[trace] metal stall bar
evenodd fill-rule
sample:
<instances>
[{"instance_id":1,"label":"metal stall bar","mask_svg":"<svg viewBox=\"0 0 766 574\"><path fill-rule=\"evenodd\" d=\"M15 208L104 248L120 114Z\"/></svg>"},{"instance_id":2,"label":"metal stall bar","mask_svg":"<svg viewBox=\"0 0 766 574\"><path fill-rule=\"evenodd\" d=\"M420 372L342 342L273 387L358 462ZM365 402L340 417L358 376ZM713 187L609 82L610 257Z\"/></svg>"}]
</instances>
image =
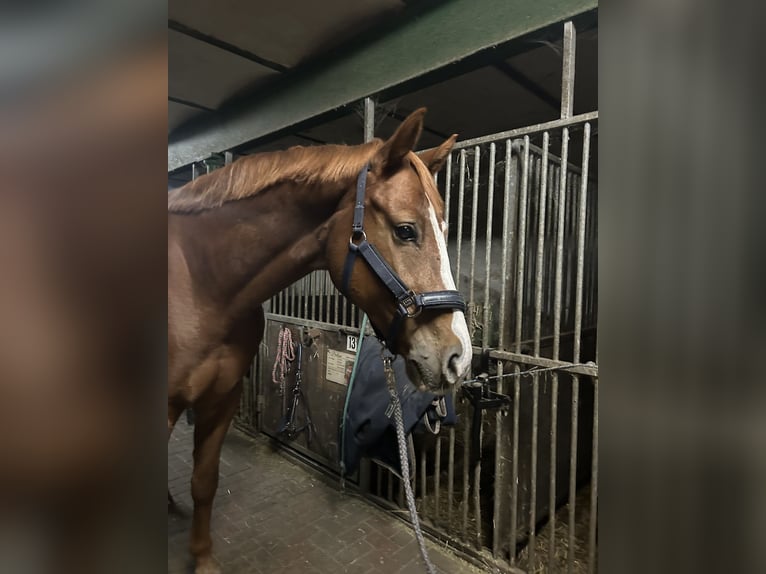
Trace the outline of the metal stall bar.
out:
<instances>
[{"instance_id":1,"label":"metal stall bar","mask_svg":"<svg viewBox=\"0 0 766 574\"><path fill-rule=\"evenodd\" d=\"M504 190L502 235L503 239L501 261L501 280L504 284L508 279L509 274L508 263L512 230L510 223L511 210L512 206L511 197L511 182L512 140L506 140ZM498 345L500 349L505 349L505 327L507 296L507 290L503 287L500 291L499 314L499 340Z\"/></svg>"},{"instance_id":2,"label":"metal stall bar","mask_svg":"<svg viewBox=\"0 0 766 574\"><path fill-rule=\"evenodd\" d=\"M593 432L590 496L589 537L588 546L589 550L588 569L588 574L593 574L595 570L596 554L597 512L598 465L598 377L593 377L594 395Z\"/></svg>"},{"instance_id":3,"label":"metal stall bar","mask_svg":"<svg viewBox=\"0 0 766 574\"><path fill-rule=\"evenodd\" d=\"M517 376L514 377L513 425L512 446L512 471L511 494L511 518L510 541L510 562L513 567L516 563L517 531L518 481L518 470L519 472L518 458L519 436L518 438L520 409L520 378L517 374L521 371L516 363L514 366L514 372Z\"/></svg>"},{"instance_id":4,"label":"metal stall bar","mask_svg":"<svg viewBox=\"0 0 766 574\"><path fill-rule=\"evenodd\" d=\"M540 349L543 276L543 258L544 254L547 192L547 177L549 133L545 132L543 135L543 145L542 162L538 202L538 226L537 249L535 268L535 306L534 329L534 357L540 357Z\"/></svg>"},{"instance_id":5,"label":"metal stall bar","mask_svg":"<svg viewBox=\"0 0 766 574\"><path fill-rule=\"evenodd\" d=\"M536 519L537 489L538 428L539 412L539 375L535 374L532 379L533 404L532 405L532 424L530 472L530 501L529 524L529 537L527 545L528 549L528 570L533 572L535 561Z\"/></svg>"},{"instance_id":6,"label":"metal stall bar","mask_svg":"<svg viewBox=\"0 0 766 574\"><path fill-rule=\"evenodd\" d=\"M338 324L339 316L339 309L341 302L341 296L339 291L333 284L334 304L332 311L332 323L336 325Z\"/></svg>"},{"instance_id":7,"label":"metal stall bar","mask_svg":"<svg viewBox=\"0 0 766 574\"><path fill-rule=\"evenodd\" d=\"M556 481L557 459L557 426L558 404L558 374L554 370L551 374L551 416L550 439L550 456L549 497L548 503L549 507L549 526L550 538L548 552L548 569L552 572L555 566L556 528Z\"/></svg>"},{"instance_id":8,"label":"metal stall bar","mask_svg":"<svg viewBox=\"0 0 766 574\"><path fill-rule=\"evenodd\" d=\"M524 292L525 268L526 232L527 212L528 176L529 166L529 136L524 136L524 148L521 185L519 207L519 218L517 262L516 307L515 342L515 349L517 353L521 353L523 308L522 304Z\"/></svg>"},{"instance_id":9,"label":"metal stall bar","mask_svg":"<svg viewBox=\"0 0 766 574\"><path fill-rule=\"evenodd\" d=\"M585 227L587 201L587 175L589 160L590 124L586 123L584 127L583 142L583 164L580 190L578 200L577 225L577 249L574 310L575 316L573 362L579 362L580 352L582 314L582 296L584 257ZM573 375L572 390L572 415L570 457L569 498L569 547L567 563L567 573L572 571L574 560L574 550L576 507L576 478L579 392L579 375Z\"/></svg>"},{"instance_id":10,"label":"metal stall bar","mask_svg":"<svg viewBox=\"0 0 766 574\"><path fill-rule=\"evenodd\" d=\"M479 146L475 146L474 151L474 165L471 216L470 255L469 302L469 315L468 319L469 327L469 332L472 338L476 323L475 280L475 270L476 248L478 217L478 197L480 174L480 150Z\"/></svg>"},{"instance_id":11,"label":"metal stall bar","mask_svg":"<svg viewBox=\"0 0 766 574\"><path fill-rule=\"evenodd\" d=\"M439 521L440 513L440 485L441 463L441 455L442 437L441 434L436 437L436 443L434 467L434 519Z\"/></svg>"},{"instance_id":12,"label":"metal stall bar","mask_svg":"<svg viewBox=\"0 0 766 574\"><path fill-rule=\"evenodd\" d=\"M539 358L540 352L541 310L542 299L543 265L547 192L547 183L549 135L546 131L543 135L543 144L542 159L540 169L540 182L537 205L538 205L537 249L535 267L535 283L534 356ZM533 570L535 562L537 484L538 435L539 405L539 375L535 374L532 379L533 402L532 409L532 427L530 473L530 502L528 556L528 569Z\"/></svg>"},{"instance_id":13,"label":"metal stall bar","mask_svg":"<svg viewBox=\"0 0 766 574\"><path fill-rule=\"evenodd\" d=\"M494 141L490 146L489 160L487 217L485 243L485 278L483 307L482 330L482 347L489 348L490 316L490 287L491 277L490 273L491 265L491 249L493 224L494 190L495 167L496 147Z\"/></svg>"},{"instance_id":14,"label":"metal stall bar","mask_svg":"<svg viewBox=\"0 0 766 574\"><path fill-rule=\"evenodd\" d=\"M457 251L456 256L457 258L455 270L455 282L458 290L460 290L460 273L462 249L463 216L464 212L465 171L466 163L466 154L465 150L461 150L459 163L460 177L458 195L458 219L456 236L457 242Z\"/></svg>"},{"instance_id":15,"label":"metal stall bar","mask_svg":"<svg viewBox=\"0 0 766 574\"><path fill-rule=\"evenodd\" d=\"M560 350L561 319L563 273L564 249L564 240L566 207L567 173L566 167L568 159L569 129L565 127L562 131L562 143L560 181L557 195L558 199L558 216L556 246L556 258L554 298L553 327L553 359L558 361Z\"/></svg>"},{"instance_id":16,"label":"metal stall bar","mask_svg":"<svg viewBox=\"0 0 766 574\"><path fill-rule=\"evenodd\" d=\"M427 462L425 445L422 445L420 451L421 482L421 509L420 513L423 518L427 516L426 508L427 506L427 474L426 470Z\"/></svg>"},{"instance_id":17,"label":"metal stall bar","mask_svg":"<svg viewBox=\"0 0 766 574\"><path fill-rule=\"evenodd\" d=\"M503 412L497 410L495 416L495 480L493 486L493 522L495 526L493 530L492 549L494 558L498 557L501 545L499 524L501 519L502 507L499 491L504 482L504 468L502 461ZM506 140L503 204L501 271L501 282L505 284L508 274L508 258L510 235L509 222L511 207L511 180L510 171L512 145L511 140ZM500 292L499 315L499 347L504 349L505 316L506 308L506 289L502 288ZM504 367L503 361L497 361L497 393L502 395L504 391L503 377Z\"/></svg>"},{"instance_id":18,"label":"metal stall bar","mask_svg":"<svg viewBox=\"0 0 766 574\"><path fill-rule=\"evenodd\" d=\"M561 114L561 118L571 118L573 111L575 68L575 60L576 34L573 22L569 21L564 24L563 56L562 69L562 83Z\"/></svg>"},{"instance_id":19,"label":"metal stall bar","mask_svg":"<svg viewBox=\"0 0 766 574\"><path fill-rule=\"evenodd\" d=\"M558 361L560 350L561 309L562 289L562 277L564 253L563 249L566 205L567 168L568 156L569 128L563 127L562 134L560 176L557 192L557 212L555 260L553 319L553 359ZM548 551L548 566L551 572L555 565L556 529L556 481L557 455L557 428L559 381L558 373L553 371L551 381L551 419L550 442L550 466L551 464L549 499L549 519L550 543Z\"/></svg>"},{"instance_id":20,"label":"metal stall bar","mask_svg":"<svg viewBox=\"0 0 766 574\"><path fill-rule=\"evenodd\" d=\"M574 564L574 551L576 508L576 477L577 455L578 416L579 398L579 375L572 375L572 400L570 456L569 494L568 511L569 509L568 524L568 542L567 565L567 574L571 574Z\"/></svg>"},{"instance_id":21,"label":"metal stall bar","mask_svg":"<svg viewBox=\"0 0 766 574\"><path fill-rule=\"evenodd\" d=\"M447 520L449 524L452 518L454 491L454 469L455 447L455 428L450 426L449 433L448 467L448 474L447 501L448 505Z\"/></svg>"},{"instance_id":22,"label":"metal stall bar","mask_svg":"<svg viewBox=\"0 0 766 574\"><path fill-rule=\"evenodd\" d=\"M468 510L470 505L469 494L469 455L470 433L470 425L464 423L463 452L463 469L462 478L463 482L462 503L462 534L464 540L467 536L468 518Z\"/></svg>"},{"instance_id":23,"label":"metal stall bar","mask_svg":"<svg viewBox=\"0 0 766 574\"><path fill-rule=\"evenodd\" d=\"M582 331L583 291L585 236L585 228L587 213L587 190L591 127L589 122L584 125L583 144L583 160L579 202L579 211L577 217L578 226L577 235L577 259L575 293L575 304L574 309L575 315L573 363L579 362L581 346Z\"/></svg>"}]
</instances>

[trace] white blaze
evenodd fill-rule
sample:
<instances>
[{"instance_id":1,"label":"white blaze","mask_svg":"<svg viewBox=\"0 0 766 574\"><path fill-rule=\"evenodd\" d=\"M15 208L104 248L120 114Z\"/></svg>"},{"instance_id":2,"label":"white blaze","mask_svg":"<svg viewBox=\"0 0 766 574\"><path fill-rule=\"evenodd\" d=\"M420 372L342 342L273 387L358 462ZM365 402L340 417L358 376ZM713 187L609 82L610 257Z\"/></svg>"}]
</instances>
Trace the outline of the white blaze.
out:
<instances>
[{"instance_id":1,"label":"white blaze","mask_svg":"<svg viewBox=\"0 0 766 574\"><path fill-rule=\"evenodd\" d=\"M429 211L430 219L440 255L440 273L446 290L456 290L451 270L444 233L445 223L444 221L440 227L435 210L428 196L426 196L429 204ZM457 371L462 374L467 373L471 365L472 353L472 346L465 318L464 313L460 311L453 311L451 328L461 343L462 351L458 360Z\"/></svg>"}]
</instances>

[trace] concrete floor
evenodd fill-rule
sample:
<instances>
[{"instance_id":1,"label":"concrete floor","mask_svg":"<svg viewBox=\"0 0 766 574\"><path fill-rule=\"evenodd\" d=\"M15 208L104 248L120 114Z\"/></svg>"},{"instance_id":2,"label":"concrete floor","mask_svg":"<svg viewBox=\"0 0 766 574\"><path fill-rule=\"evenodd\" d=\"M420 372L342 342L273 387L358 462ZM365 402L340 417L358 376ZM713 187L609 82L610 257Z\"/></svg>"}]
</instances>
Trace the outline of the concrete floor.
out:
<instances>
[{"instance_id":1,"label":"concrete floor","mask_svg":"<svg viewBox=\"0 0 766 574\"><path fill-rule=\"evenodd\" d=\"M232 428L224 445L221 462L221 476L213 514L213 534L214 552L225 574L246 573L352 573L421 574L425 571L412 530L400 521L357 496L341 493L336 485L330 485L311 472L273 451L266 437L252 438ZM169 488L181 512L168 515L168 572L174 574L192 572L188 544L192 503L189 486L192 467L192 428L182 416L168 444L168 470ZM481 572L437 543L428 541L429 555L441 574Z\"/></svg>"}]
</instances>

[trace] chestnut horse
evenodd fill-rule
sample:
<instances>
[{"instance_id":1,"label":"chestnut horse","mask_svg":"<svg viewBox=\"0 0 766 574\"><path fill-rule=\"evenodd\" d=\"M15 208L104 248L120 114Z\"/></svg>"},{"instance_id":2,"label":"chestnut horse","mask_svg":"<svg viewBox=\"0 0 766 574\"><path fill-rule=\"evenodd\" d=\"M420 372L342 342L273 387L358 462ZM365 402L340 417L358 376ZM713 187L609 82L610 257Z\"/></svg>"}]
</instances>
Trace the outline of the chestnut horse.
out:
<instances>
[{"instance_id":1,"label":"chestnut horse","mask_svg":"<svg viewBox=\"0 0 766 574\"><path fill-rule=\"evenodd\" d=\"M193 491L194 505L191 546L197 573L219 571L211 555L210 523L212 504L217 486L221 445L239 402L242 378L258 348L264 329L263 303L279 291L313 270L327 269L335 285L342 286L343 265L349 250L358 174L366 169L364 233L393 271L415 292L455 290L446 248L443 203L432 178L454 146L455 135L438 147L418 156L412 151L421 133L425 108L411 114L388 141L377 140L358 146L327 145L251 155L168 193L168 360L169 376L168 433L186 407L195 408ZM428 309L400 323L393 350L405 357L414 384L447 393L469 371L472 351L464 314L454 308ZM368 265L354 264L344 294L367 313L373 325L382 333L395 317L397 302Z\"/></svg>"}]
</instances>

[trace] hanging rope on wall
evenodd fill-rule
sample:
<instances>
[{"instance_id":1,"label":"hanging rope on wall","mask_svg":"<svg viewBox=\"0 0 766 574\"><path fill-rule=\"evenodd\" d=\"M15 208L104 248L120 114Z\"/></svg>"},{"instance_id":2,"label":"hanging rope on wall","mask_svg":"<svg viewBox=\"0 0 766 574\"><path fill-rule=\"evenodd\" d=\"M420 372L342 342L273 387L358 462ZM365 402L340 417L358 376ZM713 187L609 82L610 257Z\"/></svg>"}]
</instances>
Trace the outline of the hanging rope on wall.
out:
<instances>
[{"instance_id":1,"label":"hanging rope on wall","mask_svg":"<svg viewBox=\"0 0 766 574\"><path fill-rule=\"evenodd\" d=\"M284 414L286 407L286 399L285 384L286 376L289 372L289 363L295 359L294 342L293 344L292 331L287 327L282 327L279 331L277 349L275 355L275 359L272 371L272 382L279 386L279 392L282 397L282 414Z\"/></svg>"}]
</instances>

